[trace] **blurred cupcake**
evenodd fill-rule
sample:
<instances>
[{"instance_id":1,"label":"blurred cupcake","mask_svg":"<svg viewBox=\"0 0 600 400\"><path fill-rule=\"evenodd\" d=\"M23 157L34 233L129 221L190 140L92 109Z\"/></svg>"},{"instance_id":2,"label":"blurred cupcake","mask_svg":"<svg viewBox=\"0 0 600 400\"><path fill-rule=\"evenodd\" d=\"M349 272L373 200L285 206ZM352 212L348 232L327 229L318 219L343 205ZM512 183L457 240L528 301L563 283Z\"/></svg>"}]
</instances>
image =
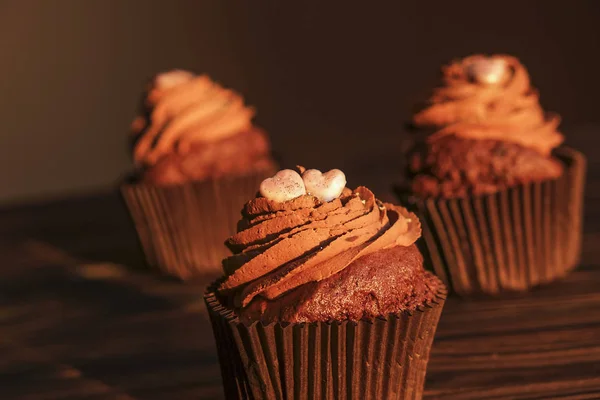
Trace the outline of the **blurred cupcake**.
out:
<instances>
[{"instance_id":1,"label":"blurred cupcake","mask_svg":"<svg viewBox=\"0 0 600 400\"><path fill-rule=\"evenodd\" d=\"M421 137L408 156L411 202L417 209L423 222L425 243L424 254L429 258L437 273L455 292L465 295L479 293L492 294L507 290L524 290L564 275L577 264L580 252L585 160L581 153L561 145L563 137L557 130L560 120L557 115L544 112L539 103L537 91L531 87L527 71L515 57L498 55L489 57L477 55L453 62L442 70L442 84L413 116L412 125Z\"/></svg>"},{"instance_id":2,"label":"blurred cupcake","mask_svg":"<svg viewBox=\"0 0 600 400\"><path fill-rule=\"evenodd\" d=\"M241 95L220 86L205 75L198 76L186 71L175 70L157 75L150 83L143 97L140 114L133 122L131 139L133 157L138 171L121 189L131 213L149 265L183 279L205 274L221 274L220 260L229 253L220 238L234 233L240 207L248 197L255 194L257 184L274 172L275 166L266 134L252 123L254 110L246 106Z\"/></svg>"},{"instance_id":3,"label":"blurred cupcake","mask_svg":"<svg viewBox=\"0 0 600 400\"><path fill-rule=\"evenodd\" d=\"M318 170L301 170L302 176L293 170L284 170L260 184L260 195L244 205L238 232L226 241L235 254L222 261L228 275L210 287L205 296L217 344L227 399L309 398L314 399L353 398L378 399L421 398L430 348L445 298L445 289L441 281L423 268L423 258L414 243L421 234L419 219L404 208L379 202L368 188L359 187L353 191L345 187L345 175L337 169L322 175Z\"/></svg>"}]
</instances>

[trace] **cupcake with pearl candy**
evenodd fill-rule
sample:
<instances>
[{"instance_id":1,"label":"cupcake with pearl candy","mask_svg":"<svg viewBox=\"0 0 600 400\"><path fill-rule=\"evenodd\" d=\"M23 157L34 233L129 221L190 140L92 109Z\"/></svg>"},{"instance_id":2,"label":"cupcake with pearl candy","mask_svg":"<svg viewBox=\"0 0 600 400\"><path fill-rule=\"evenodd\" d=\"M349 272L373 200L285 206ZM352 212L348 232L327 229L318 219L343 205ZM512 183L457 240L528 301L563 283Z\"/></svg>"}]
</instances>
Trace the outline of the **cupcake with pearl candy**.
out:
<instances>
[{"instance_id":1,"label":"cupcake with pearl candy","mask_svg":"<svg viewBox=\"0 0 600 400\"><path fill-rule=\"evenodd\" d=\"M561 145L565 137L557 130L561 119L557 114L547 112L541 107L537 90L531 86L529 74L516 57L504 55L475 55L454 61L442 69L442 82L418 108L412 118L411 125L418 137L416 145L408 154L408 171L409 188L401 194L410 194L410 201L421 216L425 232L424 253L442 279L456 292L464 295L481 294L496 294L504 291L523 290L557 279L575 267L579 258L585 159L580 152Z\"/></svg>"},{"instance_id":2,"label":"cupcake with pearl candy","mask_svg":"<svg viewBox=\"0 0 600 400\"><path fill-rule=\"evenodd\" d=\"M353 190L347 188L345 175L339 169L326 172L298 167L299 171L283 170L259 184L259 194L243 206L237 232L225 241L233 254L222 261L226 275L212 286L205 295L217 342L227 398L307 398L322 399L364 396L368 399L421 397L428 355L445 297L444 285L423 267L423 259L415 244L421 233L420 220L404 208L379 201L368 188L360 186Z\"/></svg>"},{"instance_id":3,"label":"cupcake with pearl candy","mask_svg":"<svg viewBox=\"0 0 600 400\"><path fill-rule=\"evenodd\" d=\"M267 136L263 130L253 124L254 109L247 106L239 94L218 84L205 75L196 75L188 71L174 70L159 74L150 81L142 99L139 115L132 122L130 139L132 156L137 170L122 187L122 192L135 224L148 264L180 279L188 279L207 274L216 275L220 273L220 260L229 253L221 241L214 241L214 235L227 235L234 232L239 207L247 197L254 193L256 184L274 172L275 168Z\"/></svg>"}]
</instances>

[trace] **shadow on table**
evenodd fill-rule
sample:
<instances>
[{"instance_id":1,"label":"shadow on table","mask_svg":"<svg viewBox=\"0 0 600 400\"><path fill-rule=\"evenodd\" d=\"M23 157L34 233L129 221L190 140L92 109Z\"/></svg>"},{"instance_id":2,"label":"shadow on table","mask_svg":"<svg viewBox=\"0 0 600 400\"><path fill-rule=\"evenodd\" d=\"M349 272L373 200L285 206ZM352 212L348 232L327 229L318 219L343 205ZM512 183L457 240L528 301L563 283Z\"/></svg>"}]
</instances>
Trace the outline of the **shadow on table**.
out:
<instances>
[{"instance_id":1,"label":"shadow on table","mask_svg":"<svg viewBox=\"0 0 600 400\"><path fill-rule=\"evenodd\" d=\"M223 398L216 352L207 316L197 305L202 301L201 289L131 273L124 268L112 264L86 263L46 243L29 242L25 247L29 259L11 273L10 279L0 281L0 323L5 341L14 347L12 354L19 354L19 359L13 363L10 382L0 379L3 389L18 395L22 395L57 390L89 390L90 396L100 390L106 398L151 399L175 393L175 398ZM41 367L46 371L37 389L24 382L30 382L33 373ZM58 373L65 368L70 372L67 377ZM31 355L23 358L21 349L26 349ZM0 365L0 377L4 376L5 368Z\"/></svg>"},{"instance_id":2,"label":"shadow on table","mask_svg":"<svg viewBox=\"0 0 600 400\"><path fill-rule=\"evenodd\" d=\"M94 262L107 262L124 265L136 270L145 270L145 262L133 223L117 190L105 193L88 195L34 204L28 204L9 207L0 210L0 235L18 241L36 240L60 249L76 258Z\"/></svg>"}]
</instances>

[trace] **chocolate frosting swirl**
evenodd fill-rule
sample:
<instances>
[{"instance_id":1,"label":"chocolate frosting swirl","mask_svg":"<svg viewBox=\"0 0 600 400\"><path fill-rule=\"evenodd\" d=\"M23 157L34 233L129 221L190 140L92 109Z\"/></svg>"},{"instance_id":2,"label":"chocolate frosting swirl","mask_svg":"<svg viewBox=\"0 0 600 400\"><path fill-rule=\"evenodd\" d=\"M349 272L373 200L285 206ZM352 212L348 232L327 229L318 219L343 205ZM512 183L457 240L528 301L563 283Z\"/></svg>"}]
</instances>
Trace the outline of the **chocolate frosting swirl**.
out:
<instances>
[{"instance_id":1,"label":"chocolate frosting swirl","mask_svg":"<svg viewBox=\"0 0 600 400\"><path fill-rule=\"evenodd\" d=\"M132 125L132 133L136 140L133 155L136 164L153 165L162 157L176 151L180 154L188 152L193 144L214 142L247 130L251 127L254 110L245 106L243 99L240 95L217 84L205 75L198 76L186 71L175 70L160 74L154 78L145 96L143 113L135 119Z\"/></svg>"},{"instance_id":2,"label":"chocolate frosting swirl","mask_svg":"<svg viewBox=\"0 0 600 400\"><path fill-rule=\"evenodd\" d=\"M443 85L435 89L424 107L413 116L413 123L416 127L433 128L437 131L427 139L431 142L448 135L469 139L489 139L512 142L535 150L544 155L550 154L551 150L563 141L563 137L557 130L561 118L553 114L546 114L540 106L538 92L531 86L529 76L524 66L514 57L503 55L487 56L475 55L453 62L442 69ZM487 80L478 76L477 69L495 69Z\"/></svg>"},{"instance_id":3,"label":"chocolate frosting swirl","mask_svg":"<svg viewBox=\"0 0 600 400\"><path fill-rule=\"evenodd\" d=\"M226 243L235 254L224 260L222 264L229 275L220 287L221 294L234 295L234 306L245 307L257 296L270 300L304 284L325 279L341 271L358 258L382 249L397 246L409 246L417 240L421 232L419 219L404 208L379 202L370 190L359 186L354 192L346 188L339 198L323 203L313 196L305 195L286 202L276 202L260 197L252 200L243 207L243 218L238 225L238 233L228 239Z\"/></svg>"}]
</instances>

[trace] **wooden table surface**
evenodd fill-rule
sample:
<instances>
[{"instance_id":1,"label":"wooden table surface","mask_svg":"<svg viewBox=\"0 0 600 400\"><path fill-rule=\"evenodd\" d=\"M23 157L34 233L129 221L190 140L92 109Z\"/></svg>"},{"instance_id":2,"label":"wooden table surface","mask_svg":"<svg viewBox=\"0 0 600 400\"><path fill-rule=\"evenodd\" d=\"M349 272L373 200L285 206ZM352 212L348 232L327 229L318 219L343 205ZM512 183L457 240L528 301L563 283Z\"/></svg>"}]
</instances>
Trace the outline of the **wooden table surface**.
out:
<instances>
[{"instance_id":1,"label":"wooden table surface","mask_svg":"<svg viewBox=\"0 0 600 400\"><path fill-rule=\"evenodd\" d=\"M144 271L141 253L124 207L116 194L104 194L28 206L11 207L0 211L0 399L219 399L223 396L214 341L202 297L203 282L187 286ZM589 164L584 245L582 263L579 269L563 281L523 294L470 302L450 297L443 312L431 356L426 386L426 398L465 399L600 399L600 208L600 165L588 152Z\"/></svg>"}]
</instances>

